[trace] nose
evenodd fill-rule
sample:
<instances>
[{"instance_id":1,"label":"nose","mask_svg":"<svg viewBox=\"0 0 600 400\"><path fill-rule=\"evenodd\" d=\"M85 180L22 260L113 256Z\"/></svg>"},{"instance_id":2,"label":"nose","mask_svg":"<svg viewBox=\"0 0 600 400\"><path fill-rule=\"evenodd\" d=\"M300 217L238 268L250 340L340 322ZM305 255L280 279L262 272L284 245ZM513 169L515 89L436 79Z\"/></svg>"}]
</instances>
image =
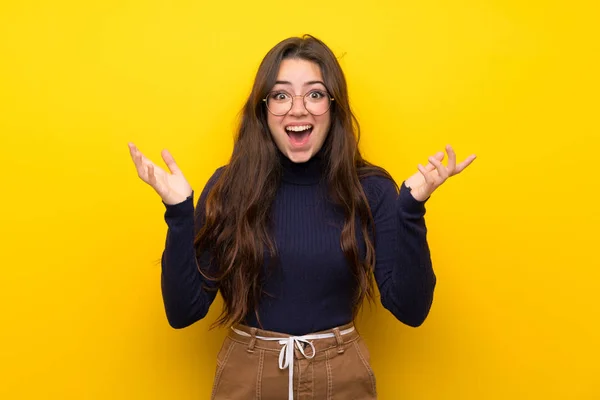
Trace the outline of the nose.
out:
<instances>
[{"instance_id":1,"label":"nose","mask_svg":"<svg viewBox=\"0 0 600 400\"><path fill-rule=\"evenodd\" d=\"M304 97L302 96L293 96L293 100L292 107L289 113L290 114L294 116L304 116L308 114L308 112L305 106L304 101Z\"/></svg>"}]
</instances>

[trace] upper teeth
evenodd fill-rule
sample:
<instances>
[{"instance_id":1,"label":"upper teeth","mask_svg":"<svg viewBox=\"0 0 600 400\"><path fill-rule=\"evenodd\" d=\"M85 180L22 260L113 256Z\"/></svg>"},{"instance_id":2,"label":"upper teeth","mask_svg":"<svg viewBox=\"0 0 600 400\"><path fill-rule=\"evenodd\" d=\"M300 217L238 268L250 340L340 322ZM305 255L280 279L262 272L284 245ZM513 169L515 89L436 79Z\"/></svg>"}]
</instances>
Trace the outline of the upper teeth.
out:
<instances>
[{"instance_id":1,"label":"upper teeth","mask_svg":"<svg viewBox=\"0 0 600 400\"><path fill-rule=\"evenodd\" d=\"M291 131L297 131L295 132L306 130L312 128L312 125L305 125L301 126L290 126L286 127L286 130Z\"/></svg>"}]
</instances>

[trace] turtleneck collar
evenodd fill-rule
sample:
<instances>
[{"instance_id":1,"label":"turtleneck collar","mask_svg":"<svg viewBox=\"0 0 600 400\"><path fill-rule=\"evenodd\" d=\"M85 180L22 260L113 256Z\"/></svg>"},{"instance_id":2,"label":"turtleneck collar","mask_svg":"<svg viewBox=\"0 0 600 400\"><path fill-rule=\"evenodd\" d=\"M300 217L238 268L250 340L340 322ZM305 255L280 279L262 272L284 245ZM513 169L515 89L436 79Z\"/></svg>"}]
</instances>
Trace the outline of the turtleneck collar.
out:
<instances>
[{"instance_id":1,"label":"turtleneck collar","mask_svg":"<svg viewBox=\"0 0 600 400\"><path fill-rule=\"evenodd\" d=\"M282 180L288 183L299 185L313 185L319 183L325 175L325 169L324 150L322 149L305 163L294 163L280 151L278 151L279 157L282 167Z\"/></svg>"}]
</instances>

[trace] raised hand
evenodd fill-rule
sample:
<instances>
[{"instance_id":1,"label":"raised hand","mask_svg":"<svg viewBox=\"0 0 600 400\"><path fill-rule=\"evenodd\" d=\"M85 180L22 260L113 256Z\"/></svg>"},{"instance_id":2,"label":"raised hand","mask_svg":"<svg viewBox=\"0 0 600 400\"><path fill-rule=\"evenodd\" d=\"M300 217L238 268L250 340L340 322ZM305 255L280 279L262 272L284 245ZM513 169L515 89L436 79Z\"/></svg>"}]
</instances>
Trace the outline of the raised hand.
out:
<instances>
[{"instance_id":1,"label":"raised hand","mask_svg":"<svg viewBox=\"0 0 600 400\"><path fill-rule=\"evenodd\" d=\"M141 179L152 187L159 195L162 199L164 203L171 205L179 203L183 201L192 194L192 189L170 153L165 149L160 153L170 172L165 171L143 155L133 143L128 143L129 148L132 159L136 167L138 175Z\"/></svg>"},{"instance_id":2,"label":"raised hand","mask_svg":"<svg viewBox=\"0 0 600 400\"><path fill-rule=\"evenodd\" d=\"M445 155L444 152L439 152L428 158L429 162L426 166L418 165L418 171L405 181L406 186L410 187L412 196L417 200L423 201L430 197L432 193L450 177L458 174L471 164L476 157L475 155L470 155L463 161L457 165L456 162L456 154L451 146L447 144L446 149L448 156L448 161L447 166L442 165L442 161Z\"/></svg>"}]
</instances>

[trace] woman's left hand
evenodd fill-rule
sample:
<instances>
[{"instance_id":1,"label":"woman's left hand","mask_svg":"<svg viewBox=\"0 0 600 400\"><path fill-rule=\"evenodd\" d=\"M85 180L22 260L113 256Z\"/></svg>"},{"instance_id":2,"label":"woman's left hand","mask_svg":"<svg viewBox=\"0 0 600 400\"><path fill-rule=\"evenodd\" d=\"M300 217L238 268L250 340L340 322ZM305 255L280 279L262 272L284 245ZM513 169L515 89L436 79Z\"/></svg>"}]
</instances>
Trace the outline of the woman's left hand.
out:
<instances>
[{"instance_id":1,"label":"woman's left hand","mask_svg":"<svg viewBox=\"0 0 600 400\"><path fill-rule=\"evenodd\" d=\"M444 156L444 152L439 152L433 156L428 157L429 162L426 166L418 165L418 171L405 181L405 185L411 188L411 194L417 201L423 201L430 197L432 193L450 177L458 174L471 164L476 157L475 155L471 155L457 165L456 162L456 154L451 146L447 144L446 149L448 156L448 163L446 167L442 163Z\"/></svg>"}]
</instances>

